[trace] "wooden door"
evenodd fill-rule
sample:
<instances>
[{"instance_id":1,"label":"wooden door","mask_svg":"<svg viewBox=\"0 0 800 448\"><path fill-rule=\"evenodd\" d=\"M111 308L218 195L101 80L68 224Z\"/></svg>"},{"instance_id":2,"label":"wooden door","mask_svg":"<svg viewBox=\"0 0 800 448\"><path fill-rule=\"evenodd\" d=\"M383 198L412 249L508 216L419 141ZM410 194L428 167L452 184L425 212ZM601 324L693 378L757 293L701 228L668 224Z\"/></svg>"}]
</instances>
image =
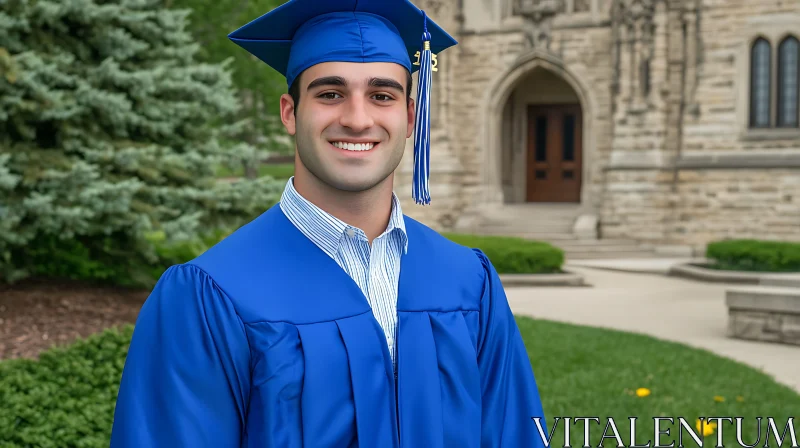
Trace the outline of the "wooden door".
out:
<instances>
[{"instance_id":1,"label":"wooden door","mask_svg":"<svg viewBox=\"0 0 800 448\"><path fill-rule=\"evenodd\" d=\"M582 170L582 117L580 105L530 105L528 110L527 167L527 202L580 202Z\"/></svg>"}]
</instances>

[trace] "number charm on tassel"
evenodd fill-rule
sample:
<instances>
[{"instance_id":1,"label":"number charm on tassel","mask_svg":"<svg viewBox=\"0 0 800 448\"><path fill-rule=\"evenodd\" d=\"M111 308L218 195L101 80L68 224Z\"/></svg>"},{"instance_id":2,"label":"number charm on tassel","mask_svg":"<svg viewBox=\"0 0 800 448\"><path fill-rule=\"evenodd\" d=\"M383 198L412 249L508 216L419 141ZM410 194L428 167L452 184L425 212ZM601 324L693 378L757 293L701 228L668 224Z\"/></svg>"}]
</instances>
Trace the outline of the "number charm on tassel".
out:
<instances>
[{"instance_id":1,"label":"number charm on tassel","mask_svg":"<svg viewBox=\"0 0 800 448\"><path fill-rule=\"evenodd\" d=\"M431 54L432 60L432 69L433 73L438 71L438 67L437 66L438 64L437 55L433 54ZM415 54L416 60L413 64L414 65L419 66L420 64L420 56L421 56L419 51L418 50Z\"/></svg>"},{"instance_id":2,"label":"number charm on tassel","mask_svg":"<svg viewBox=\"0 0 800 448\"><path fill-rule=\"evenodd\" d=\"M419 65L416 113L414 151L414 165L412 189L412 196L417 204L425 205L430 204L429 177L430 169L430 88L431 78L434 67L432 61L436 59L432 54L430 44L431 36L427 29L427 16L423 10L424 26L422 40L422 50L416 54L418 59L414 64Z\"/></svg>"}]
</instances>

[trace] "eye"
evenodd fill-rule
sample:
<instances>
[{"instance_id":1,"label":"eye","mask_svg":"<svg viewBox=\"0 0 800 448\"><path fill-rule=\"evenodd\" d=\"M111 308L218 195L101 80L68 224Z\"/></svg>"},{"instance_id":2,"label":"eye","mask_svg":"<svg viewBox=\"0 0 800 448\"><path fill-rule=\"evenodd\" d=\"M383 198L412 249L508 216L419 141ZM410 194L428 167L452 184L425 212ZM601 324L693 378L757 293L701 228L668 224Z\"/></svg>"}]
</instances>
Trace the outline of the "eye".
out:
<instances>
[{"instance_id":1,"label":"eye","mask_svg":"<svg viewBox=\"0 0 800 448\"><path fill-rule=\"evenodd\" d=\"M336 96L339 95L335 92L327 92L319 95L318 98L333 100L333 99L337 99Z\"/></svg>"},{"instance_id":2,"label":"eye","mask_svg":"<svg viewBox=\"0 0 800 448\"><path fill-rule=\"evenodd\" d=\"M389 96L391 95L383 94L375 94L373 97L377 100L381 102L389 101L393 100L393 97Z\"/></svg>"}]
</instances>

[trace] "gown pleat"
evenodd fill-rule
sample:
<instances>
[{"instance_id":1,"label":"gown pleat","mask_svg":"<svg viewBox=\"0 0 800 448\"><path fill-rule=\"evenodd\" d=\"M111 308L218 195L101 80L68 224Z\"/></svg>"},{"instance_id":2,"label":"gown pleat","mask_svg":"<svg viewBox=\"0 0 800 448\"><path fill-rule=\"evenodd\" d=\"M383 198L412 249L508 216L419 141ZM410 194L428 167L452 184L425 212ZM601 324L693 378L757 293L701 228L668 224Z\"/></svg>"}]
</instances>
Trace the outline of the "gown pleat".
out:
<instances>
[{"instance_id":1,"label":"gown pleat","mask_svg":"<svg viewBox=\"0 0 800 448\"><path fill-rule=\"evenodd\" d=\"M297 327L287 323L263 322L251 325L248 329L251 351L254 355L252 370L253 383L249 402L248 423L242 446L250 446L257 441L265 446L277 446L291 448L302 448L303 444L301 399L303 390L303 373L305 369L303 357L295 355L302 349Z\"/></svg>"},{"instance_id":2,"label":"gown pleat","mask_svg":"<svg viewBox=\"0 0 800 448\"><path fill-rule=\"evenodd\" d=\"M302 406L306 411L302 417L305 447L348 447L354 442L353 423L355 412L352 400L351 373L347 359L347 353L336 322L323 322L314 324L297 326L302 343L302 352L305 366ZM324 401L318 398L325 397Z\"/></svg>"},{"instance_id":3,"label":"gown pleat","mask_svg":"<svg viewBox=\"0 0 800 448\"><path fill-rule=\"evenodd\" d=\"M371 312L336 321L347 352L356 417L357 432L359 447L397 447L396 416L394 403L394 381L391 363L382 330ZM384 346L380 345L383 340Z\"/></svg>"},{"instance_id":4,"label":"gown pleat","mask_svg":"<svg viewBox=\"0 0 800 448\"><path fill-rule=\"evenodd\" d=\"M400 440L402 447L420 447L443 448L441 395L439 381L430 381L431 378L439 378L439 368L432 330L427 312L408 312L399 314L398 366L399 415L402 422Z\"/></svg>"},{"instance_id":5,"label":"gown pleat","mask_svg":"<svg viewBox=\"0 0 800 448\"><path fill-rule=\"evenodd\" d=\"M475 349L470 340L467 325L461 312L435 313L428 313L434 339L431 342L438 353L439 385L441 392L441 407L449 411L441 415L441 427L445 429L442 437L454 446L468 446L470 442L480 438L480 383Z\"/></svg>"}]
</instances>

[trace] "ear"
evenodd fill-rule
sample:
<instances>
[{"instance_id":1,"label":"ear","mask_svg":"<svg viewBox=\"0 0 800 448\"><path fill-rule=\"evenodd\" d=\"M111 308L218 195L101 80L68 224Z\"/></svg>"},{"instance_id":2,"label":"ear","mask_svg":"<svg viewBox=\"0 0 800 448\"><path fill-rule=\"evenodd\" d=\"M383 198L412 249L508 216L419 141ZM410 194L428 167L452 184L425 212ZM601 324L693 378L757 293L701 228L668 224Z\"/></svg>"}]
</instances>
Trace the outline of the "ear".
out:
<instances>
[{"instance_id":1,"label":"ear","mask_svg":"<svg viewBox=\"0 0 800 448\"><path fill-rule=\"evenodd\" d=\"M288 94L283 94L280 98L280 113L282 122L287 131L290 135L295 135L296 130L295 111L295 106L292 97Z\"/></svg>"},{"instance_id":2,"label":"ear","mask_svg":"<svg viewBox=\"0 0 800 448\"><path fill-rule=\"evenodd\" d=\"M410 98L408 102L407 119L408 117L407 137L405 138L410 138L413 133L415 125L415 102L413 98Z\"/></svg>"}]
</instances>

